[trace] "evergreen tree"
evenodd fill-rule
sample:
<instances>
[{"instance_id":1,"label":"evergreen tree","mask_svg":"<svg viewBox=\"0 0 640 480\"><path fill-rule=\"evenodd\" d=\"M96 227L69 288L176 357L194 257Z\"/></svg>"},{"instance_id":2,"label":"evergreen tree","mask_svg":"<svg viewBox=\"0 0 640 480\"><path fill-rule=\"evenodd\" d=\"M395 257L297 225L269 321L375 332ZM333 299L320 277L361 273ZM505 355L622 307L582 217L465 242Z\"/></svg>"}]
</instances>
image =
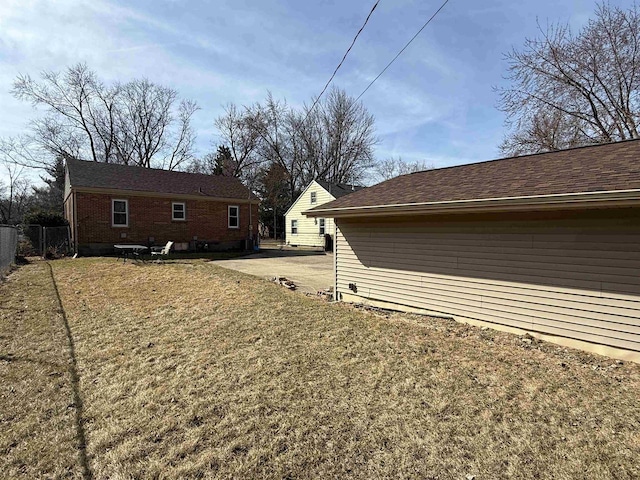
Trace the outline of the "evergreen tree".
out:
<instances>
[{"instance_id":1,"label":"evergreen tree","mask_svg":"<svg viewBox=\"0 0 640 480\"><path fill-rule=\"evenodd\" d=\"M53 163L47 166L45 170L48 176L40 176L45 185L41 187L33 187L32 211L38 211L55 214L63 214L63 200L65 180L65 171L64 156L58 155Z\"/></svg>"}]
</instances>

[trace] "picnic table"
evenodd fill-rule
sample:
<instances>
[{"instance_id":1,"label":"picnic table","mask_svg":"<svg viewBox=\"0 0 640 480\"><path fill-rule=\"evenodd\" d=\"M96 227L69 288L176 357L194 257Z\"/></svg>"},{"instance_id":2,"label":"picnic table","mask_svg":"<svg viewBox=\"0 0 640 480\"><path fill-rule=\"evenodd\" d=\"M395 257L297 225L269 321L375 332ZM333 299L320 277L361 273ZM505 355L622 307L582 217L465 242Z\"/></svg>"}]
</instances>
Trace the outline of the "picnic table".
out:
<instances>
[{"instance_id":1,"label":"picnic table","mask_svg":"<svg viewBox=\"0 0 640 480\"><path fill-rule=\"evenodd\" d=\"M135 260L142 259L141 254L148 250L148 247L143 245L129 244L115 244L114 248L118 254L118 258L123 258L123 263L125 263L127 258L131 258Z\"/></svg>"}]
</instances>

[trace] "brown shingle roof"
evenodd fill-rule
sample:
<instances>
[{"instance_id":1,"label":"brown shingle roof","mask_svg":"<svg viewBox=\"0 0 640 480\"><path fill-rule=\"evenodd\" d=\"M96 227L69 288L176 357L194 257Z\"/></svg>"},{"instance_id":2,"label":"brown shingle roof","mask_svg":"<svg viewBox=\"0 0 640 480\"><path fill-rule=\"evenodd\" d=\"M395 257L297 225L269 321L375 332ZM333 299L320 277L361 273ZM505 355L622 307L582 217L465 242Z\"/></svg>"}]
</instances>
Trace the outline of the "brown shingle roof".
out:
<instances>
[{"instance_id":1,"label":"brown shingle roof","mask_svg":"<svg viewBox=\"0 0 640 480\"><path fill-rule=\"evenodd\" d=\"M433 203L550 195L640 189L640 139L607 144L576 148L555 152L508 158L414 173L397 177L337 199L312 210L319 210L380 206Z\"/></svg>"},{"instance_id":2,"label":"brown shingle roof","mask_svg":"<svg viewBox=\"0 0 640 480\"><path fill-rule=\"evenodd\" d=\"M237 178L181 172L121 165L71 159L66 162L70 178L70 183L72 187L98 188L182 195L193 195L233 199L249 200L249 191ZM256 196L252 194L252 199L257 200Z\"/></svg>"}]
</instances>

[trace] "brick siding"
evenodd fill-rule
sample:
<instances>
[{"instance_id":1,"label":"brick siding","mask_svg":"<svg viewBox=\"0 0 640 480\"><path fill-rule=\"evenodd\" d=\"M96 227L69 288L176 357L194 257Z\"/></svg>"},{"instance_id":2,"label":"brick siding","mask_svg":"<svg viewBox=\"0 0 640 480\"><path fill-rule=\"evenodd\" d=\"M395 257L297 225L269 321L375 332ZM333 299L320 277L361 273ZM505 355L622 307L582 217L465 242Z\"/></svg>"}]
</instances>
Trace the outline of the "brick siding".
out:
<instances>
[{"instance_id":1,"label":"brick siding","mask_svg":"<svg viewBox=\"0 0 640 480\"><path fill-rule=\"evenodd\" d=\"M145 197L77 192L76 196L77 206L77 224L78 244L105 244L130 243L149 244L150 236L154 239L153 244L162 245L168 241L181 242L192 242L196 236L198 241L225 244L240 241L247 238L249 222L249 205L230 202L223 202L208 200L187 200L176 198ZM112 227L112 199L128 199L129 218L127 227ZM229 204L240 206L240 228L228 228L228 208ZM186 204L186 221L172 220L172 202L182 202ZM258 206L255 202L252 207L254 239L257 235L258 215Z\"/></svg>"}]
</instances>

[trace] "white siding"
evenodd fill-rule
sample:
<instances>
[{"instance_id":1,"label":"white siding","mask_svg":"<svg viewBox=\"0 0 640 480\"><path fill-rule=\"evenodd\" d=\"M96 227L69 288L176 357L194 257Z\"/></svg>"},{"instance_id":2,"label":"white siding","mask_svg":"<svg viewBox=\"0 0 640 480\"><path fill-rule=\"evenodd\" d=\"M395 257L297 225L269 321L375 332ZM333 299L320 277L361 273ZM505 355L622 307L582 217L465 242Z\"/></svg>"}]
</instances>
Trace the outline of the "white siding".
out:
<instances>
[{"instance_id":1,"label":"white siding","mask_svg":"<svg viewBox=\"0 0 640 480\"><path fill-rule=\"evenodd\" d=\"M454 217L360 221L340 219L336 248L336 282L338 291L353 294L348 285L355 283L359 297L434 311L461 319L478 320L640 352L640 213L629 209L575 213L500 215L477 217Z\"/></svg>"},{"instance_id":2,"label":"white siding","mask_svg":"<svg viewBox=\"0 0 640 480\"><path fill-rule=\"evenodd\" d=\"M304 215L301 213L315 207L329 202L336 199L321 186L317 182L313 181L296 201L289 210L286 215L286 242L291 245L310 246L315 246L320 247L324 246L324 236L319 234L320 223L319 219L311 218ZM333 219L325 218L325 233L333 235L334 231ZM291 229L291 222L293 219L297 220L298 230L298 234L292 234ZM312 191L316 193L316 203L312 204L310 199Z\"/></svg>"}]
</instances>

